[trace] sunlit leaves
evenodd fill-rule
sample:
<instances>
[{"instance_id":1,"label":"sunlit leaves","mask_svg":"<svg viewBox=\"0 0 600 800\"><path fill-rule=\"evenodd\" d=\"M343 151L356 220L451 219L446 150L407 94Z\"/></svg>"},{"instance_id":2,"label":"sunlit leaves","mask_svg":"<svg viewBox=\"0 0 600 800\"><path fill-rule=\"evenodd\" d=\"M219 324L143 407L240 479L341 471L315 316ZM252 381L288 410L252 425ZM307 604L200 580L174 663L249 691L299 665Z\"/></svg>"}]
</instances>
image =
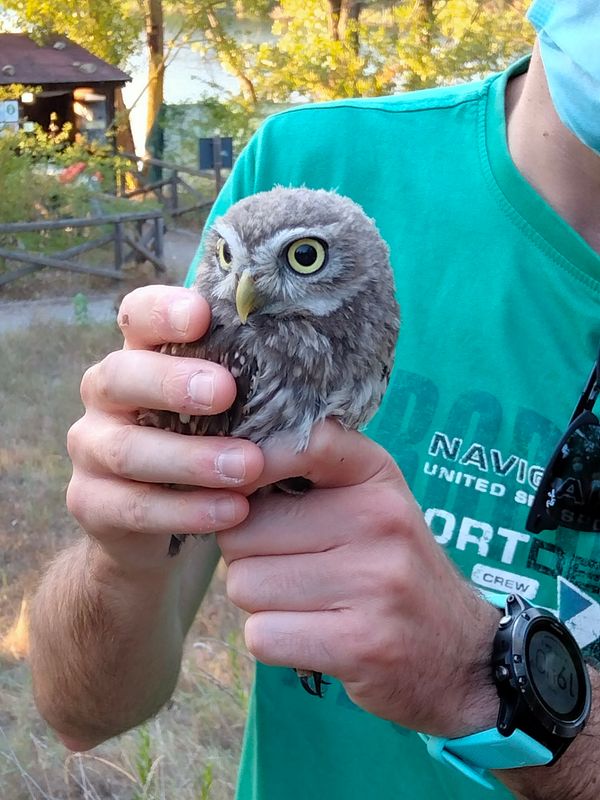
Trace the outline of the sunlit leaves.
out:
<instances>
[{"instance_id":1,"label":"sunlit leaves","mask_svg":"<svg viewBox=\"0 0 600 800\"><path fill-rule=\"evenodd\" d=\"M36 38L43 39L46 33L56 33L65 35L98 56L115 65L123 64L128 56L134 51L138 43L142 22L137 6L121 0L85 0L78 2L71 0L2 0L2 7L15 12L25 31L29 32Z\"/></svg>"}]
</instances>

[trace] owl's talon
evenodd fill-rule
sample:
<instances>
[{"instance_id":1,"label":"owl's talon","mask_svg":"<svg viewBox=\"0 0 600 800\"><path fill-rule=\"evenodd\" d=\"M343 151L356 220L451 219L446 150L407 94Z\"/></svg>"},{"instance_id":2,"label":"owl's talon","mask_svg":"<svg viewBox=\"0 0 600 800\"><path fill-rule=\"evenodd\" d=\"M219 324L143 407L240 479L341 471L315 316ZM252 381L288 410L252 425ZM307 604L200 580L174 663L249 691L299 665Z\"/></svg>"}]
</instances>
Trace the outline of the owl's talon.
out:
<instances>
[{"instance_id":1,"label":"owl's talon","mask_svg":"<svg viewBox=\"0 0 600 800\"><path fill-rule=\"evenodd\" d=\"M324 680L321 672L313 672L309 674L298 674L299 679L302 686L306 692L313 696L323 697L323 686L330 685L328 681Z\"/></svg>"},{"instance_id":2,"label":"owl's talon","mask_svg":"<svg viewBox=\"0 0 600 800\"><path fill-rule=\"evenodd\" d=\"M171 557L177 556L181 549L182 545L187 537L190 536L195 540L199 540L203 542L209 541L213 533L206 533L204 534L186 534L172 535L170 540L168 552L168 556Z\"/></svg>"},{"instance_id":3,"label":"owl's talon","mask_svg":"<svg viewBox=\"0 0 600 800\"><path fill-rule=\"evenodd\" d=\"M183 543L183 536L172 535L170 539L168 551L168 557L174 557L180 553L181 547Z\"/></svg>"}]
</instances>

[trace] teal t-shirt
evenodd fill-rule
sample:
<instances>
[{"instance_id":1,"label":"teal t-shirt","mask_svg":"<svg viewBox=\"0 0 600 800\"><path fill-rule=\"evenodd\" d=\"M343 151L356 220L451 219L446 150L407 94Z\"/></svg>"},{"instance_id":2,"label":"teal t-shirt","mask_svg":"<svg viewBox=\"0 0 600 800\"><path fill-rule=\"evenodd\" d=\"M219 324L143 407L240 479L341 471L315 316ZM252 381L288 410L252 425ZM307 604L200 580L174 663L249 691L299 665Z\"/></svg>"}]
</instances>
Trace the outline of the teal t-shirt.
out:
<instances>
[{"instance_id":1,"label":"teal t-shirt","mask_svg":"<svg viewBox=\"0 0 600 800\"><path fill-rule=\"evenodd\" d=\"M600 257L530 187L512 163L506 143L504 101L507 79L527 68L526 59L505 72L478 83L383 98L340 101L288 110L269 119L245 150L213 210L213 218L243 196L280 185L333 189L354 199L373 217L390 248L402 318L396 363L383 405L366 432L395 456L423 510L435 537L475 587L517 593L556 611L569 626L590 659L600 663L600 535L560 530L535 536L525 531L525 519L544 465L562 433L596 356L600 334ZM334 680L321 701L306 694L291 670L257 665L238 786L238 800L399 800L403 799L498 800L512 796L499 785L492 793L430 758L416 734L358 709ZM452 664L452 642L448 641L448 663Z\"/></svg>"}]
</instances>

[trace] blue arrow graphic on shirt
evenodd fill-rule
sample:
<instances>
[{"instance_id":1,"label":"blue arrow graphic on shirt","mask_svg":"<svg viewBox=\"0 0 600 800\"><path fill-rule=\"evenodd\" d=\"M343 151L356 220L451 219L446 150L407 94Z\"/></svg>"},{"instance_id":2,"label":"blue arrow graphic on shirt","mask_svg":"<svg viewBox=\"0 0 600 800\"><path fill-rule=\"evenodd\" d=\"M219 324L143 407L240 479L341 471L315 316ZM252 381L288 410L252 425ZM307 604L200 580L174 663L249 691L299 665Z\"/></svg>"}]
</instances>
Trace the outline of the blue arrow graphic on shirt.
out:
<instances>
[{"instance_id":1,"label":"blue arrow graphic on shirt","mask_svg":"<svg viewBox=\"0 0 600 800\"><path fill-rule=\"evenodd\" d=\"M564 623L576 640L579 646L583 648L600 638L600 604L586 594L578 587L560 575L557 579L557 597L558 603L557 616Z\"/></svg>"}]
</instances>

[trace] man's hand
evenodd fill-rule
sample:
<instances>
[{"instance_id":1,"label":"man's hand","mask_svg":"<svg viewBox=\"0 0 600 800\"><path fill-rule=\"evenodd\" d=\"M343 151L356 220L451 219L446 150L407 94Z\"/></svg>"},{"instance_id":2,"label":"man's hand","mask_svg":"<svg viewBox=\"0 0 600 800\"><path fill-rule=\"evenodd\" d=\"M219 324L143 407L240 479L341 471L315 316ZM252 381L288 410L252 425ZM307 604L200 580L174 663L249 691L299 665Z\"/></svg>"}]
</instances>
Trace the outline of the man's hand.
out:
<instances>
[{"instance_id":1,"label":"man's hand","mask_svg":"<svg viewBox=\"0 0 600 800\"><path fill-rule=\"evenodd\" d=\"M371 713L417 730L445 736L460 736L495 724L498 703L490 672L491 647L499 613L479 597L458 574L432 536L397 466L384 450L359 433L345 431L333 421L315 427L308 451L295 455L283 440L265 451L265 468L259 483L264 486L297 475L310 479L315 487L302 497L273 494L252 498L250 515L241 526L218 535L218 541L228 566L228 593L234 603L250 613L245 632L248 649L264 663L319 671L340 678L353 701Z\"/></svg>"},{"instance_id":2,"label":"man's hand","mask_svg":"<svg viewBox=\"0 0 600 800\"><path fill-rule=\"evenodd\" d=\"M221 366L201 360L175 357L154 352L157 345L170 341L192 341L204 335L211 318L207 303L195 292L183 288L150 286L136 290L124 298L118 319L125 341L123 350L112 353L85 373L80 391L87 412L69 431L68 448L74 467L67 497L69 510L120 566L137 569L165 564L171 533L201 533L225 529L243 520L249 507L241 488L258 477L264 464L260 449L248 441L210 437L190 437L136 425L136 410L142 407L165 409L186 414L215 414L228 408L234 400L236 389L232 375ZM195 486L199 489L179 493L164 484Z\"/></svg>"},{"instance_id":3,"label":"man's hand","mask_svg":"<svg viewBox=\"0 0 600 800\"><path fill-rule=\"evenodd\" d=\"M69 432L69 449L74 466L67 504L89 535L59 555L45 575L31 606L31 664L37 707L71 749L85 749L148 718L171 696L178 675L184 638L211 577L219 554L215 542L191 544L175 559L167 556L171 533L200 533L224 529L244 519L248 510L245 487L262 473L263 457L259 448L244 440L189 437L136 425L136 410L144 406L187 413L213 414L227 408L235 397L235 381L220 365L160 354L154 348L166 341L193 341L206 332L210 316L206 302L191 290L157 286L141 288L124 298L118 320L125 337L125 349L111 354L85 373L81 391L87 413ZM166 488L165 484L186 484L187 491Z\"/></svg>"}]
</instances>

